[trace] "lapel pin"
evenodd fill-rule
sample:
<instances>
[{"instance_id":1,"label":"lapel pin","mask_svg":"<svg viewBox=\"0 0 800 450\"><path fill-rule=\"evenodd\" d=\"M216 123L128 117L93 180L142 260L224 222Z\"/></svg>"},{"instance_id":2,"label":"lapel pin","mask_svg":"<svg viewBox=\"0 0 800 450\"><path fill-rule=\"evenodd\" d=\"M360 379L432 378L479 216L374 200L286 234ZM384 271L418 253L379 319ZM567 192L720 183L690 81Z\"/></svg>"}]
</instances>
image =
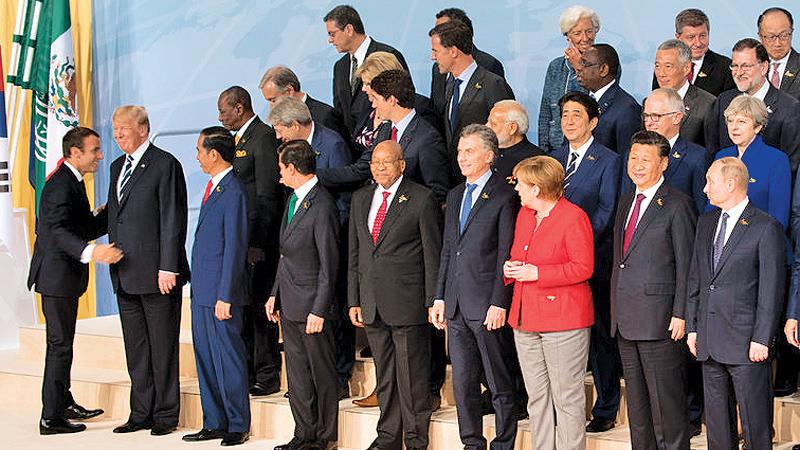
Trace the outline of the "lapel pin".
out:
<instances>
[{"instance_id":1,"label":"lapel pin","mask_svg":"<svg viewBox=\"0 0 800 450\"><path fill-rule=\"evenodd\" d=\"M772 115L773 111L770 105L767 105L767 110L770 115L771 113Z\"/></svg>"},{"instance_id":2,"label":"lapel pin","mask_svg":"<svg viewBox=\"0 0 800 450\"><path fill-rule=\"evenodd\" d=\"M587 155L586 158L591 161L594 161L596 158L592 155Z\"/></svg>"},{"instance_id":3,"label":"lapel pin","mask_svg":"<svg viewBox=\"0 0 800 450\"><path fill-rule=\"evenodd\" d=\"M304 209L308 209L309 207L310 206L308 201L304 201L303 206Z\"/></svg>"},{"instance_id":4,"label":"lapel pin","mask_svg":"<svg viewBox=\"0 0 800 450\"><path fill-rule=\"evenodd\" d=\"M516 179L513 175L511 176L506 177L506 182L511 185L515 185L516 183Z\"/></svg>"},{"instance_id":5,"label":"lapel pin","mask_svg":"<svg viewBox=\"0 0 800 450\"><path fill-rule=\"evenodd\" d=\"M707 77L707 73L706 75L703 71L700 71L697 76L700 77Z\"/></svg>"},{"instance_id":6,"label":"lapel pin","mask_svg":"<svg viewBox=\"0 0 800 450\"><path fill-rule=\"evenodd\" d=\"M740 224L745 226L749 225L749 222L745 219L741 219L739 222Z\"/></svg>"},{"instance_id":7,"label":"lapel pin","mask_svg":"<svg viewBox=\"0 0 800 450\"><path fill-rule=\"evenodd\" d=\"M477 83L474 85L475 89L480 90L482 87L483 86L479 83Z\"/></svg>"},{"instance_id":8,"label":"lapel pin","mask_svg":"<svg viewBox=\"0 0 800 450\"><path fill-rule=\"evenodd\" d=\"M221 193L221 191L222 191L220 186L218 185L216 188L216 192Z\"/></svg>"},{"instance_id":9,"label":"lapel pin","mask_svg":"<svg viewBox=\"0 0 800 450\"><path fill-rule=\"evenodd\" d=\"M489 194L487 193L482 193L481 196L481 198L485 200L489 198Z\"/></svg>"},{"instance_id":10,"label":"lapel pin","mask_svg":"<svg viewBox=\"0 0 800 450\"><path fill-rule=\"evenodd\" d=\"M663 198L660 197L656 199L656 202L658 206L662 206L663 208L664 203Z\"/></svg>"},{"instance_id":11,"label":"lapel pin","mask_svg":"<svg viewBox=\"0 0 800 450\"><path fill-rule=\"evenodd\" d=\"M672 155L672 157L676 159L680 159L681 157L681 156L676 150Z\"/></svg>"},{"instance_id":12,"label":"lapel pin","mask_svg":"<svg viewBox=\"0 0 800 450\"><path fill-rule=\"evenodd\" d=\"M749 183L756 183L757 181L756 179L752 178L750 178L749 181Z\"/></svg>"},{"instance_id":13,"label":"lapel pin","mask_svg":"<svg viewBox=\"0 0 800 450\"><path fill-rule=\"evenodd\" d=\"M244 150L237 150L234 156L238 158L247 156L247 152Z\"/></svg>"},{"instance_id":14,"label":"lapel pin","mask_svg":"<svg viewBox=\"0 0 800 450\"><path fill-rule=\"evenodd\" d=\"M141 164L140 167L141 168L143 169L147 166L145 164Z\"/></svg>"},{"instance_id":15,"label":"lapel pin","mask_svg":"<svg viewBox=\"0 0 800 450\"><path fill-rule=\"evenodd\" d=\"M785 77L789 77L790 78L795 76L792 72L788 71L787 70L784 74Z\"/></svg>"},{"instance_id":16,"label":"lapel pin","mask_svg":"<svg viewBox=\"0 0 800 450\"><path fill-rule=\"evenodd\" d=\"M398 199L398 203L402 203L408 200L408 196L407 198L404 194L401 194Z\"/></svg>"}]
</instances>

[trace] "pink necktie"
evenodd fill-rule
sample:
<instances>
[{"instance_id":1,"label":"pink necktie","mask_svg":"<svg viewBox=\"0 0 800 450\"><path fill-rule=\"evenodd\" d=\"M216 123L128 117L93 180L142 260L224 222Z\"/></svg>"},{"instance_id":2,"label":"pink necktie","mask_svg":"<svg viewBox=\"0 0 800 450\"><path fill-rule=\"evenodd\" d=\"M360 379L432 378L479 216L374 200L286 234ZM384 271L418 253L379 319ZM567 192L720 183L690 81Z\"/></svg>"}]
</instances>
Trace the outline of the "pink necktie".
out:
<instances>
[{"instance_id":1,"label":"pink necktie","mask_svg":"<svg viewBox=\"0 0 800 450\"><path fill-rule=\"evenodd\" d=\"M777 89L781 88L780 87L781 81L778 70L780 63L776 62L772 64L773 68L773 72L771 78L771 84Z\"/></svg>"},{"instance_id":2,"label":"pink necktie","mask_svg":"<svg viewBox=\"0 0 800 450\"><path fill-rule=\"evenodd\" d=\"M641 193L636 196L636 201L624 232L623 250L623 254L627 253L627 249L634 234L640 213L641 203L645 198L644 194Z\"/></svg>"}]
</instances>

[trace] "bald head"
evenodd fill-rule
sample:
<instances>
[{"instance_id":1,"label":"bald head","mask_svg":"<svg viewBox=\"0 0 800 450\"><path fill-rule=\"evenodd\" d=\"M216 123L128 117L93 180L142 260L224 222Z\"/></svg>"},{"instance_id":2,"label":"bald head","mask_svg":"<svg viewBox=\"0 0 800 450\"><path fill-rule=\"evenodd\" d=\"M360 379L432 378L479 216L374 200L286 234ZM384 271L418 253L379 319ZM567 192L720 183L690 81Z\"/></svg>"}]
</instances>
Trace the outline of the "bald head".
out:
<instances>
[{"instance_id":1,"label":"bald head","mask_svg":"<svg viewBox=\"0 0 800 450\"><path fill-rule=\"evenodd\" d=\"M405 162L403 159L403 152L401 146L395 141L388 140L380 143L376 146L372 154L370 165L371 172L374 180L386 190L393 185L402 174L405 168Z\"/></svg>"}]
</instances>

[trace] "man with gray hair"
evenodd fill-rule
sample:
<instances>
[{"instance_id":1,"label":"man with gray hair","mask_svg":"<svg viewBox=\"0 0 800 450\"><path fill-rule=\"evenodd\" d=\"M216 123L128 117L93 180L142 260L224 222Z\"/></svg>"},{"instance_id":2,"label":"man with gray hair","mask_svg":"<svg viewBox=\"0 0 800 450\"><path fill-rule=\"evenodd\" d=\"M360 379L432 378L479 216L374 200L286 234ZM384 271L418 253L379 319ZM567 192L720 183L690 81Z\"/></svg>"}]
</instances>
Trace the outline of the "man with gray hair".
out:
<instances>
[{"instance_id":1,"label":"man with gray hair","mask_svg":"<svg viewBox=\"0 0 800 450\"><path fill-rule=\"evenodd\" d=\"M683 42L677 39L671 39L664 42L658 47L655 58L654 75L658 87L673 89L683 101L685 108L681 109L683 118L680 124L680 133L681 137L702 147L705 146L704 130L707 116L715 99L713 95L691 84L688 80L691 74L691 49Z\"/></svg>"},{"instance_id":2,"label":"man with gray hair","mask_svg":"<svg viewBox=\"0 0 800 450\"><path fill-rule=\"evenodd\" d=\"M527 112L522 104L514 100L503 100L496 103L491 110L486 124L497 136L499 148L498 153L492 166L492 171L503 179L512 175L512 171L517 164L524 159L531 157L546 154L539 147L529 141L526 136L529 126L529 120Z\"/></svg>"},{"instance_id":3,"label":"man with gray hair","mask_svg":"<svg viewBox=\"0 0 800 450\"><path fill-rule=\"evenodd\" d=\"M277 65L266 70L259 83L259 87L265 100L269 103L271 109L281 97L292 97L305 103L309 110L314 121L344 136L342 119L336 113L333 107L313 98L301 90L301 85L298 77L291 69L285 66Z\"/></svg>"}]
</instances>

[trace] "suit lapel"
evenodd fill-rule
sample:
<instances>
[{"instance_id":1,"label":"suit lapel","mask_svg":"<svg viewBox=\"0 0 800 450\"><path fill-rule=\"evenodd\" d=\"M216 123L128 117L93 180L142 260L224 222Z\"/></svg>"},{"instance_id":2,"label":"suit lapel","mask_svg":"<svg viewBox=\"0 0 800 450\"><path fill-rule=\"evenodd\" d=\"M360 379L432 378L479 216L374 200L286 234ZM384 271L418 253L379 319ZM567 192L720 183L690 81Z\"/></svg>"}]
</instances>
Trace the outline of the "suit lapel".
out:
<instances>
[{"instance_id":1,"label":"suit lapel","mask_svg":"<svg viewBox=\"0 0 800 450\"><path fill-rule=\"evenodd\" d=\"M685 159L686 153L686 145L682 138L679 137L671 151L669 158L668 167L664 175L666 183L677 173L680 166Z\"/></svg>"},{"instance_id":2,"label":"suit lapel","mask_svg":"<svg viewBox=\"0 0 800 450\"><path fill-rule=\"evenodd\" d=\"M618 90L620 89L617 80L612 85L602 96L598 101L601 115L609 109L613 103Z\"/></svg>"},{"instance_id":3,"label":"suit lapel","mask_svg":"<svg viewBox=\"0 0 800 450\"><path fill-rule=\"evenodd\" d=\"M291 234L296 228L298 223L302 221L309 209L313 204L316 195L319 189L319 183L317 183L308 193L302 201L302 203L297 204L294 214L291 221L288 225L285 225L286 219L286 213L283 217L283 222L284 226L282 238L287 240Z\"/></svg>"},{"instance_id":4,"label":"suit lapel","mask_svg":"<svg viewBox=\"0 0 800 450\"><path fill-rule=\"evenodd\" d=\"M469 104L477 94L481 88L481 83L484 79L482 69L479 65L478 67L467 82L463 97L459 98L459 104ZM461 116L459 115L459 121Z\"/></svg>"},{"instance_id":5,"label":"suit lapel","mask_svg":"<svg viewBox=\"0 0 800 450\"><path fill-rule=\"evenodd\" d=\"M132 174L130 179L126 184L122 190L122 198L120 201L120 209L124 208L130 195L130 193L133 187L144 175L144 174L149 167L152 160L155 154L155 147L151 142L144 154L138 162Z\"/></svg>"},{"instance_id":6,"label":"suit lapel","mask_svg":"<svg viewBox=\"0 0 800 450\"><path fill-rule=\"evenodd\" d=\"M628 255L639 241L641 236L652 222L659 214L664 205L668 200L668 186L665 180L655 194L641 218L636 226L635 230L628 247Z\"/></svg>"},{"instance_id":7,"label":"suit lapel","mask_svg":"<svg viewBox=\"0 0 800 450\"><path fill-rule=\"evenodd\" d=\"M208 198L205 203L201 205L199 214L197 227L199 227L205 217L207 212L212 209L214 205L217 201L223 194L227 186L230 176L232 176L232 171L223 177L214 189L210 193Z\"/></svg>"},{"instance_id":8,"label":"suit lapel","mask_svg":"<svg viewBox=\"0 0 800 450\"><path fill-rule=\"evenodd\" d=\"M597 151L596 142L593 142L587 150L580 163L576 169L574 174L570 177L570 186L574 189L569 189L568 200L572 193L575 193L574 184L580 184L580 180L585 179L593 170L599 156Z\"/></svg>"},{"instance_id":9,"label":"suit lapel","mask_svg":"<svg viewBox=\"0 0 800 450\"><path fill-rule=\"evenodd\" d=\"M402 214L410 198L410 195L407 188L407 182L405 178L401 183L390 205L388 206L385 218L380 230L377 241L375 245L376 250L380 245L385 237L397 220Z\"/></svg>"},{"instance_id":10,"label":"suit lapel","mask_svg":"<svg viewBox=\"0 0 800 450\"><path fill-rule=\"evenodd\" d=\"M408 146L413 140L413 136L418 125L419 115L420 114L416 113L409 123L398 142L403 150L405 156L405 151Z\"/></svg>"},{"instance_id":11,"label":"suit lapel","mask_svg":"<svg viewBox=\"0 0 800 450\"><path fill-rule=\"evenodd\" d=\"M684 98L685 111L684 112L684 118L682 124L687 122L693 111L690 105L693 105L697 95L697 89L701 89L695 86L690 84L688 88L687 92Z\"/></svg>"},{"instance_id":12,"label":"suit lapel","mask_svg":"<svg viewBox=\"0 0 800 450\"><path fill-rule=\"evenodd\" d=\"M494 175L492 175L484 187L483 192L476 194L480 196L475 201L471 209L464 227L463 231L460 235L462 238L465 234L475 216L479 213L480 209L488 202L494 189L496 179ZM462 194L462 204L463 202L463 192ZM459 214L460 216L460 209Z\"/></svg>"},{"instance_id":13,"label":"suit lapel","mask_svg":"<svg viewBox=\"0 0 800 450\"><path fill-rule=\"evenodd\" d=\"M615 249L621 257L623 263L627 258L628 253L623 253L622 249L624 242L624 233L627 220L627 213L632 207L635 190L626 193L620 201L618 208L622 223L619 226L615 227L614 234L615 232L614 241Z\"/></svg>"},{"instance_id":14,"label":"suit lapel","mask_svg":"<svg viewBox=\"0 0 800 450\"><path fill-rule=\"evenodd\" d=\"M792 49L788 60L786 66L783 76L781 80L781 90L789 90L794 83L797 76L800 71L800 54L793 49Z\"/></svg>"},{"instance_id":15,"label":"suit lapel","mask_svg":"<svg viewBox=\"0 0 800 450\"><path fill-rule=\"evenodd\" d=\"M717 276L739 241L747 231L749 226L749 222L748 219L753 215L753 208L752 203L748 202L738 221L733 225L734 227L724 247L715 271L712 280ZM711 249L712 257L712 265L713 263L713 243ZM712 243L716 237L712 231ZM731 226L731 224L727 222L726 226ZM716 225L713 229L716 231ZM718 219L715 225L719 222Z\"/></svg>"},{"instance_id":16,"label":"suit lapel","mask_svg":"<svg viewBox=\"0 0 800 450\"><path fill-rule=\"evenodd\" d=\"M771 116L778 110L778 106L779 90L770 85L766 95L765 94L764 102L767 107L768 115Z\"/></svg>"},{"instance_id":17,"label":"suit lapel","mask_svg":"<svg viewBox=\"0 0 800 450\"><path fill-rule=\"evenodd\" d=\"M255 132L255 129L261 121L256 115L253 120L249 125L241 137L239 141L236 146L237 150L244 147L248 141L252 136Z\"/></svg>"}]
</instances>

